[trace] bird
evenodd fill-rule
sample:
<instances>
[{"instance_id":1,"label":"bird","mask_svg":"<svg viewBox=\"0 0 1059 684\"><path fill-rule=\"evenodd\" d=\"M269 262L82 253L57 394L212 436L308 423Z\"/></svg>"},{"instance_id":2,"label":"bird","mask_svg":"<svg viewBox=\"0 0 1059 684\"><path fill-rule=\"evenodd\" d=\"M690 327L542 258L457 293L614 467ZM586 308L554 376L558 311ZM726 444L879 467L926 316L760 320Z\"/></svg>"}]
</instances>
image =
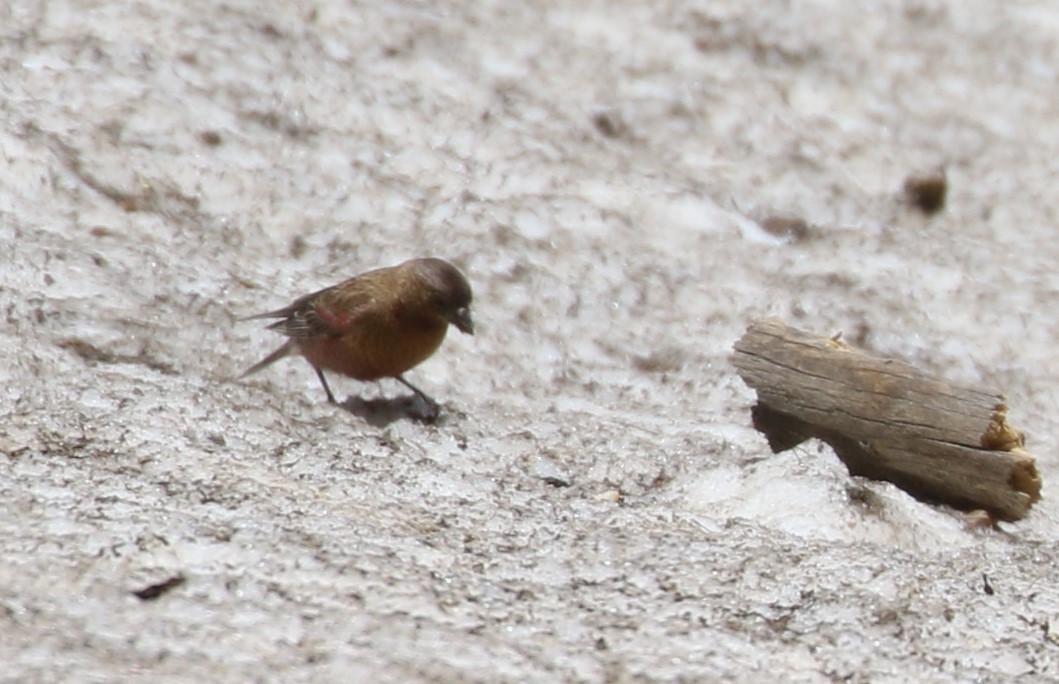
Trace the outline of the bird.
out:
<instances>
[{"instance_id":1,"label":"bird","mask_svg":"<svg viewBox=\"0 0 1059 684\"><path fill-rule=\"evenodd\" d=\"M403 377L404 373L430 357L441 345L450 324L465 334L474 335L474 324L471 311L472 289L464 274L449 262L438 258L415 258L393 266L367 271L337 284L298 298L286 307L244 318L239 320L278 319L266 327L289 337L284 344L244 372L239 378L245 378L290 355L302 355L314 369L330 403L337 403L324 374L325 370L363 381L393 378L414 392L429 408L428 418L436 418L440 412L437 402Z\"/></svg>"}]
</instances>

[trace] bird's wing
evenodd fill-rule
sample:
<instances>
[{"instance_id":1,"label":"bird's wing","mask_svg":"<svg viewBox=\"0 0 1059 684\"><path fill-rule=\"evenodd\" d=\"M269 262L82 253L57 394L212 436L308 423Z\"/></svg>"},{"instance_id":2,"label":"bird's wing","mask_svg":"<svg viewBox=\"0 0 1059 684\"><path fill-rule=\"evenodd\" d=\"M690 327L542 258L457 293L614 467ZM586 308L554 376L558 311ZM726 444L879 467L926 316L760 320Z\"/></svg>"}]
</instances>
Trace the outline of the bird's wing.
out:
<instances>
[{"instance_id":1,"label":"bird's wing","mask_svg":"<svg viewBox=\"0 0 1059 684\"><path fill-rule=\"evenodd\" d=\"M352 328L368 311L373 299L370 293L358 289L339 286L332 286L300 298L287 307L251 317L251 319L270 318L280 318L268 327L292 338L301 339L320 337L340 337Z\"/></svg>"}]
</instances>

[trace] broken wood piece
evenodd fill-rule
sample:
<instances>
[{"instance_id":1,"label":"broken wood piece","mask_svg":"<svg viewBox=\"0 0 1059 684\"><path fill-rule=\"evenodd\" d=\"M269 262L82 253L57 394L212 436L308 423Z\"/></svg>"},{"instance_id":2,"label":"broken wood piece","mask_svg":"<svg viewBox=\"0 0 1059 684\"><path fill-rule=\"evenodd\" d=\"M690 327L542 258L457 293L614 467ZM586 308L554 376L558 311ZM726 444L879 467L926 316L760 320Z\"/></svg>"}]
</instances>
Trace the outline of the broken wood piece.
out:
<instances>
[{"instance_id":1,"label":"broken wood piece","mask_svg":"<svg viewBox=\"0 0 1059 684\"><path fill-rule=\"evenodd\" d=\"M902 362L869 355L832 338L822 337L794 329L777 320L754 321L736 345L733 361L745 383L757 392L758 403L751 412L755 428L764 434L775 454L815 437L831 445L853 475L889 481L921 499L947 504L964 510L984 509L1003 521L1021 520L1040 497L1041 481L1032 455L1024 449L1023 435L1007 423L1005 399L999 392L957 387Z\"/></svg>"}]
</instances>

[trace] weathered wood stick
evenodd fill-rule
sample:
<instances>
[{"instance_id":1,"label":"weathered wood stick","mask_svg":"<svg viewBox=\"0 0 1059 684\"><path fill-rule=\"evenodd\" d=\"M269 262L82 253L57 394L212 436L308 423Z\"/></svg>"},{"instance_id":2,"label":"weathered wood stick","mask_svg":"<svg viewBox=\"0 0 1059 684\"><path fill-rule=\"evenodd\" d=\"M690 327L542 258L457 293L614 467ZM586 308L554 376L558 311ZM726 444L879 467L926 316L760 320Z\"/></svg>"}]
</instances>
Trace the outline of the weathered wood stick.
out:
<instances>
[{"instance_id":1,"label":"weathered wood stick","mask_svg":"<svg viewBox=\"0 0 1059 684\"><path fill-rule=\"evenodd\" d=\"M957 387L902 362L868 355L838 341L797 330L775 320L754 321L736 345L733 362L746 384L757 392L758 402L753 411L754 426L766 436L774 453L784 451L814 436L831 445L852 474L890 481L920 498L964 509L985 509L998 519L1011 521L1023 518L1040 497L1041 481L1032 455L1024 449L1023 434L1007 424L1004 397L997 392Z\"/></svg>"}]
</instances>

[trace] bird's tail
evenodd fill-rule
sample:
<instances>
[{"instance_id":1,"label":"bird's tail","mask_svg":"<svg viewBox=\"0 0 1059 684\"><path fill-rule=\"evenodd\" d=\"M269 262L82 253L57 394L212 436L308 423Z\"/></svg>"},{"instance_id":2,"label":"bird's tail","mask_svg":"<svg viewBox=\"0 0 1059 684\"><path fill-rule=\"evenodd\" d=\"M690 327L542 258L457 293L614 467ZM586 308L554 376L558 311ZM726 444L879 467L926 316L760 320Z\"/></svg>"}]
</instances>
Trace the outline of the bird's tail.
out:
<instances>
[{"instance_id":1,"label":"bird's tail","mask_svg":"<svg viewBox=\"0 0 1059 684\"><path fill-rule=\"evenodd\" d=\"M237 322L243 322L253 320L272 318L284 318L290 316L293 311L292 305L284 308L248 316L242 317L236 319Z\"/></svg>"},{"instance_id":2,"label":"bird's tail","mask_svg":"<svg viewBox=\"0 0 1059 684\"><path fill-rule=\"evenodd\" d=\"M263 359L249 368L239 376L240 379L244 378L263 369L282 358L293 353L293 342L289 341L271 353Z\"/></svg>"}]
</instances>

